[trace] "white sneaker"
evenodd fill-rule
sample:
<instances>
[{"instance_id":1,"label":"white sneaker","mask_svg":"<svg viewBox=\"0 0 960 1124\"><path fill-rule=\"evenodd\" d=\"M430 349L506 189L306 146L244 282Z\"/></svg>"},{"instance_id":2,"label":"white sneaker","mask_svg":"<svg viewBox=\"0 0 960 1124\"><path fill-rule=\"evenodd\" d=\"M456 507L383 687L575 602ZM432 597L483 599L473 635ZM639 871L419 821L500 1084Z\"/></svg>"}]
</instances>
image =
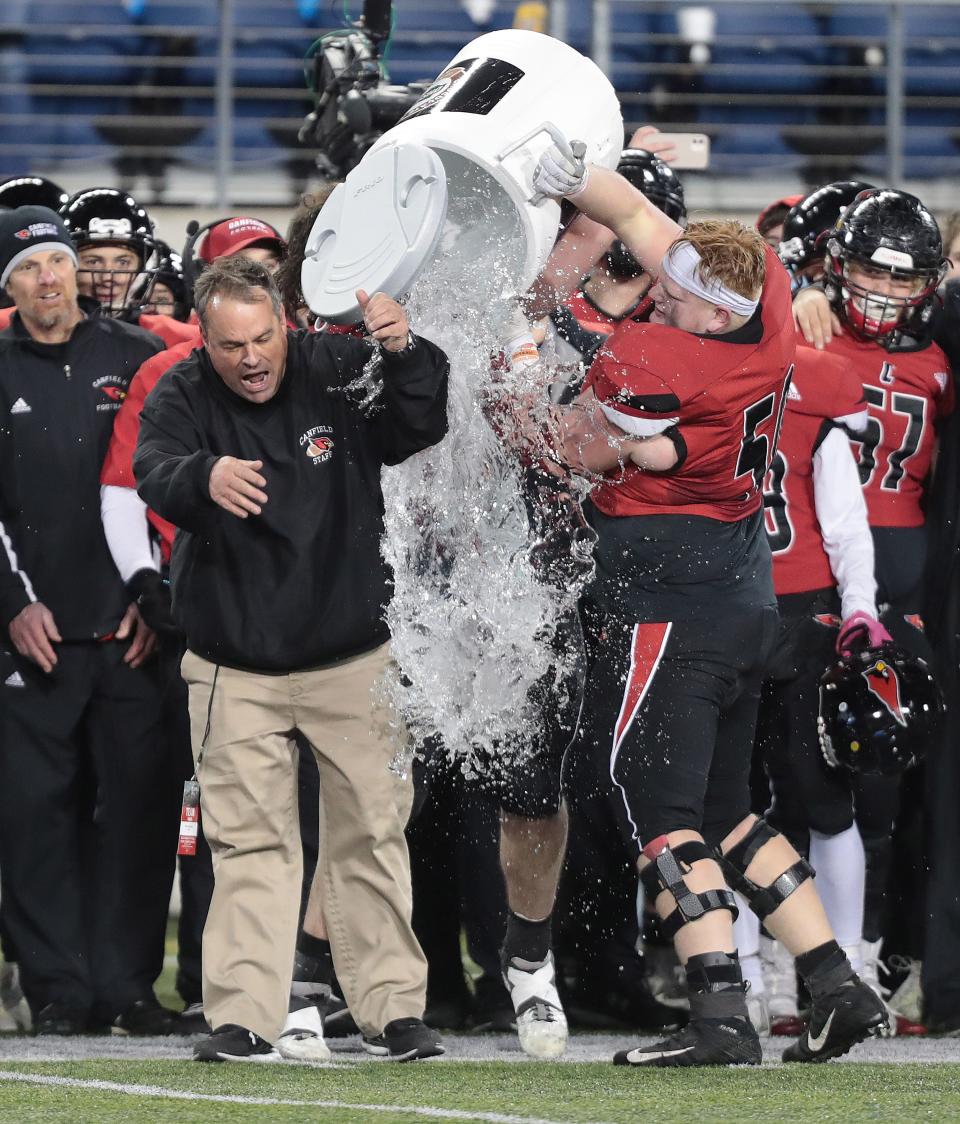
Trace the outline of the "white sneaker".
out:
<instances>
[{"instance_id":1,"label":"white sneaker","mask_svg":"<svg viewBox=\"0 0 960 1124\"><path fill-rule=\"evenodd\" d=\"M891 991L880 983L880 974L889 975L888 969L880 958L882 940L871 942L864 940L861 944L863 968L860 974L862 981L870 986L883 1003L889 1016L886 1027L881 1030L880 1037L891 1038L897 1036L897 1022L887 1001Z\"/></svg>"},{"instance_id":2,"label":"white sneaker","mask_svg":"<svg viewBox=\"0 0 960 1124\"><path fill-rule=\"evenodd\" d=\"M758 1035L762 1037L768 1037L771 1033L771 1027L770 1014L766 993L754 994L747 993L747 1007L750 1020Z\"/></svg>"},{"instance_id":3,"label":"white sneaker","mask_svg":"<svg viewBox=\"0 0 960 1124\"><path fill-rule=\"evenodd\" d=\"M536 964L513 956L506 964L503 971L503 978L517 1016L517 1028L521 1049L531 1057L547 1060L558 1058L565 1050L568 1034L567 1020L556 988L553 954L549 952L545 961Z\"/></svg>"},{"instance_id":4,"label":"white sneaker","mask_svg":"<svg viewBox=\"0 0 960 1124\"><path fill-rule=\"evenodd\" d=\"M24 1033L32 1030L32 1019L30 1009L20 986L18 964L5 962L0 967L0 1031Z\"/></svg>"},{"instance_id":5,"label":"white sneaker","mask_svg":"<svg viewBox=\"0 0 960 1124\"><path fill-rule=\"evenodd\" d=\"M331 1052L324 1039L322 1017L319 1008L313 1004L296 1011L289 1012L282 1032L276 1043L276 1049L284 1059L301 1062L316 1063L325 1062L331 1058Z\"/></svg>"},{"instance_id":6,"label":"white sneaker","mask_svg":"<svg viewBox=\"0 0 960 1124\"><path fill-rule=\"evenodd\" d=\"M896 991L890 996L888 1005L895 1013L913 1023L921 1024L923 1020L923 993L921 980L922 962L905 957L900 958L904 963L899 963L894 956L889 959L890 966L898 968L907 967L908 973Z\"/></svg>"},{"instance_id":7,"label":"white sneaker","mask_svg":"<svg viewBox=\"0 0 960 1124\"><path fill-rule=\"evenodd\" d=\"M781 943L761 934L760 951L771 1034L796 1038L803 1032L803 1022L798 1012L796 970L793 956Z\"/></svg>"}]
</instances>

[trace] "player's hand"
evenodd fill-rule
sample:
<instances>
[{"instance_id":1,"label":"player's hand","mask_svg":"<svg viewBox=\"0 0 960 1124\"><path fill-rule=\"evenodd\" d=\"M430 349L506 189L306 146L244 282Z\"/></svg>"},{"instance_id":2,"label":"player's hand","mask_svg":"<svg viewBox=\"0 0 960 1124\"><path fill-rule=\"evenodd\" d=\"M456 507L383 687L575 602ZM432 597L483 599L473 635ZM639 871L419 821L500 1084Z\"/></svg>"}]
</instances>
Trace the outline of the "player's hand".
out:
<instances>
[{"instance_id":1,"label":"player's hand","mask_svg":"<svg viewBox=\"0 0 960 1124\"><path fill-rule=\"evenodd\" d=\"M884 643L892 643L892 638L883 625L875 618L863 611L857 611L844 621L841 625L836 643L836 651L841 657L849 656L856 647L875 648Z\"/></svg>"},{"instance_id":2,"label":"player's hand","mask_svg":"<svg viewBox=\"0 0 960 1124\"><path fill-rule=\"evenodd\" d=\"M666 140L657 127L652 125L643 125L636 130L630 139L628 149L642 149L655 155L666 164L672 164L677 156L676 146L672 141Z\"/></svg>"},{"instance_id":3,"label":"player's hand","mask_svg":"<svg viewBox=\"0 0 960 1124\"><path fill-rule=\"evenodd\" d=\"M53 645L62 641L51 611L42 602L33 602L20 611L9 624L8 629L11 641L19 654L29 659L36 664L46 673L50 673L59 660Z\"/></svg>"},{"instance_id":4,"label":"player's hand","mask_svg":"<svg viewBox=\"0 0 960 1124\"><path fill-rule=\"evenodd\" d=\"M555 141L542 155L533 173L534 203L544 198L558 199L576 195L585 189L588 177L588 169L584 160L586 145L581 141L574 141L569 144L565 141Z\"/></svg>"},{"instance_id":5,"label":"player's hand","mask_svg":"<svg viewBox=\"0 0 960 1124\"><path fill-rule=\"evenodd\" d=\"M249 514L260 515L263 505L267 504L266 481L259 471L264 466L261 460L247 461L225 455L216 461L210 474L208 486L211 499L225 510L240 518L247 518Z\"/></svg>"},{"instance_id":6,"label":"player's hand","mask_svg":"<svg viewBox=\"0 0 960 1124\"><path fill-rule=\"evenodd\" d=\"M376 292L370 297L364 290L358 289L355 294L363 315L364 324L368 333L388 351L400 351L406 347L409 335L409 324L402 306L383 292Z\"/></svg>"},{"instance_id":7,"label":"player's hand","mask_svg":"<svg viewBox=\"0 0 960 1124\"><path fill-rule=\"evenodd\" d=\"M798 293L793 302L793 314L795 323L801 332L806 342L821 351L834 336L843 334L839 319L831 308L825 294L819 288L807 287Z\"/></svg>"},{"instance_id":8,"label":"player's hand","mask_svg":"<svg viewBox=\"0 0 960 1124\"><path fill-rule=\"evenodd\" d=\"M132 641L123 657L124 662L132 668L139 668L153 653L157 644L156 634L146 623L135 604L130 604L127 609L115 633L115 638L120 642L132 636Z\"/></svg>"},{"instance_id":9,"label":"player's hand","mask_svg":"<svg viewBox=\"0 0 960 1124\"><path fill-rule=\"evenodd\" d=\"M170 587L158 571L150 568L143 568L135 573L126 583L127 594L132 598L148 627L158 634L171 635L179 635L180 631L173 618Z\"/></svg>"}]
</instances>

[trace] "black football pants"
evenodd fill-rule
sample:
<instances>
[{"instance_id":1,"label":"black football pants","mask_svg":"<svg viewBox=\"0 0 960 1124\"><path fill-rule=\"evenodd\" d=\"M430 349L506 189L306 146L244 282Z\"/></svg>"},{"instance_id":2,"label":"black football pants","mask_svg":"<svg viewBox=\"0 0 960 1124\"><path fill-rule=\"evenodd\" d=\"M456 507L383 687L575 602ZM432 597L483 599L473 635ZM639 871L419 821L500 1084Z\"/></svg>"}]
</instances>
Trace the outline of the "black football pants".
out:
<instances>
[{"instance_id":1,"label":"black football pants","mask_svg":"<svg viewBox=\"0 0 960 1124\"><path fill-rule=\"evenodd\" d=\"M590 663L581 728L600 774L612 782L612 807L635 860L644 844L668 832L685 829L701 832L708 844L715 846L750 812L749 777L762 673L776 635L777 615L774 607L746 607L736 614L714 610L706 603L700 619L657 623L633 622L607 614L603 619Z\"/></svg>"},{"instance_id":2,"label":"black football pants","mask_svg":"<svg viewBox=\"0 0 960 1124\"><path fill-rule=\"evenodd\" d=\"M159 736L162 671L156 660L136 671L123 664L126 642L59 644L57 666L49 676L21 657L4 657L0 721L0 866L4 926L19 962L23 989L35 1013L53 1001L71 1008L77 1017L109 1021L136 1000L148 998L163 965L165 929L176 850L180 777L168 760L167 742Z\"/></svg>"}]
</instances>

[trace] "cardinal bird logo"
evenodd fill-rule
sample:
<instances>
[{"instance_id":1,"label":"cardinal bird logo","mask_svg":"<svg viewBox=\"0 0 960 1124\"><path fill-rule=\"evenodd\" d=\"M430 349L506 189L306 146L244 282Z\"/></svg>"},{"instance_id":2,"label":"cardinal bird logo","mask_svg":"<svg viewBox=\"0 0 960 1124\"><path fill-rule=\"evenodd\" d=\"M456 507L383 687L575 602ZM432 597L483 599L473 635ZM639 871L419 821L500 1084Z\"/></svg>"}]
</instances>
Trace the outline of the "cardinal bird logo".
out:
<instances>
[{"instance_id":1,"label":"cardinal bird logo","mask_svg":"<svg viewBox=\"0 0 960 1124\"><path fill-rule=\"evenodd\" d=\"M120 386L109 385L104 385L99 388L107 397L116 402L122 402L126 396L126 392Z\"/></svg>"},{"instance_id":2,"label":"cardinal bird logo","mask_svg":"<svg viewBox=\"0 0 960 1124\"><path fill-rule=\"evenodd\" d=\"M322 436L315 436L306 444L306 452L309 457L314 458L322 457L329 453L333 446L333 442L330 438Z\"/></svg>"},{"instance_id":3,"label":"cardinal bird logo","mask_svg":"<svg viewBox=\"0 0 960 1124\"><path fill-rule=\"evenodd\" d=\"M877 697L899 724L903 726L907 725L902 706L899 678L896 671L885 660L879 659L861 673L870 692Z\"/></svg>"}]
</instances>

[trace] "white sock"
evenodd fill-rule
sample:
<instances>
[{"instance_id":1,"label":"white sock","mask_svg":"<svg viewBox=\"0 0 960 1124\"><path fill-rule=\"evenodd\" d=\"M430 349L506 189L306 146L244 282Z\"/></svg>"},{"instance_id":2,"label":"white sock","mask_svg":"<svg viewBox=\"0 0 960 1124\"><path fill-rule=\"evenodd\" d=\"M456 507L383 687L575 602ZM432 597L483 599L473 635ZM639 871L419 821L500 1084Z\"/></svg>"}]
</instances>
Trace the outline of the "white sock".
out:
<instances>
[{"instance_id":1,"label":"white sock","mask_svg":"<svg viewBox=\"0 0 960 1124\"><path fill-rule=\"evenodd\" d=\"M734 924L734 938L738 953L743 978L750 982L750 994L759 995L765 993L765 987L759 953L760 937L760 922L741 895L737 892L736 897L739 913L738 917Z\"/></svg>"},{"instance_id":2,"label":"white sock","mask_svg":"<svg viewBox=\"0 0 960 1124\"><path fill-rule=\"evenodd\" d=\"M862 932L864 911L865 859L863 844L856 824L843 832L830 836L810 830L810 861L816 871L816 886L837 942L846 950L859 948ZM861 965L853 964L856 971Z\"/></svg>"}]
</instances>

